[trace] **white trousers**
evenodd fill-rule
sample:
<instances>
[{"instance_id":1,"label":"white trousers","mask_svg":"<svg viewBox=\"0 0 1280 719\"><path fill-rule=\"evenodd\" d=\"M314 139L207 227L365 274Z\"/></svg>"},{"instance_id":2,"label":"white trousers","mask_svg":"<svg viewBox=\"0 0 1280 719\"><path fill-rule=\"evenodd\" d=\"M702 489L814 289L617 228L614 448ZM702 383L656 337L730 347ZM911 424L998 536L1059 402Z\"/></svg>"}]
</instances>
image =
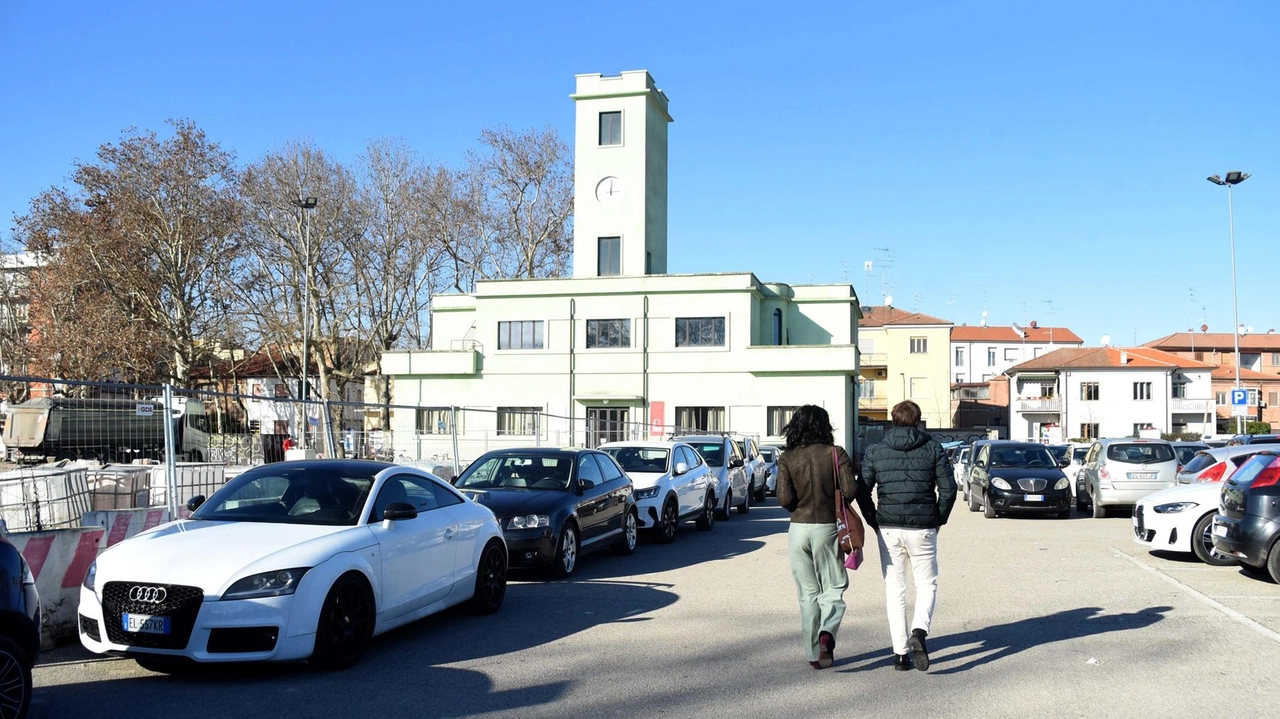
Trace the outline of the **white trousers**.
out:
<instances>
[{"instance_id":1,"label":"white trousers","mask_svg":"<svg viewBox=\"0 0 1280 719\"><path fill-rule=\"evenodd\" d=\"M885 583L886 605L888 620L894 652L900 655L909 653L906 594L907 590L906 571L909 562L912 571L916 593L913 619L909 628L929 631L936 601L938 564L937 560L936 529L881 528L877 536L882 572Z\"/></svg>"}]
</instances>

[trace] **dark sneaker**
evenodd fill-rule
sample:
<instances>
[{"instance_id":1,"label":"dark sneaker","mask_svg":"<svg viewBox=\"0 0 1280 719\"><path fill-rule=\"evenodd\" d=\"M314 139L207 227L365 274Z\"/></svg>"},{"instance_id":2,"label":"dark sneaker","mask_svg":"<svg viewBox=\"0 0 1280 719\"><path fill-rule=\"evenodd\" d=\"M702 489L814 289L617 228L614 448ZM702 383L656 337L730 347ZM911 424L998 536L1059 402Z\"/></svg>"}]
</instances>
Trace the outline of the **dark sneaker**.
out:
<instances>
[{"instance_id":1,"label":"dark sneaker","mask_svg":"<svg viewBox=\"0 0 1280 719\"><path fill-rule=\"evenodd\" d=\"M816 661L812 661L808 664L815 670L820 670L823 668L820 663L821 662Z\"/></svg>"},{"instance_id":2,"label":"dark sneaker","mask_svg":"<svg viewBox=\"0 0 1280 719\"><path fill-rule=\"evenodd\" d=\"M916 669L922 671L927 671L930 665L930 663L925 640L927 635L925 631L921 629L914 629L909 640L909 647L912 651L912 660Z\"/></svg>"},{"instance_id":3,"label":"dark sneaker","mask_svg":"<svg viewBox=\"0 0 1280 719\"><path fill-rule=\"evenodd\" d=\"M897 671L908 671L912 669L913 667L910 654L904 654L900 655L895 655L894 668Z\"/></svg>"},{"instance_id":4,"label":"dark sneaker","mask_svg":"<svg viewBox=\"0 0 1280 719\"><path fill-rule=\"evenodd\" d=\"M819 660L820 668L828 668L832 666L833 662L833 655L835 643L834 637L829 632L821 632L819 636L819 645L820 653Z\"/></svg>"}]
</instances>

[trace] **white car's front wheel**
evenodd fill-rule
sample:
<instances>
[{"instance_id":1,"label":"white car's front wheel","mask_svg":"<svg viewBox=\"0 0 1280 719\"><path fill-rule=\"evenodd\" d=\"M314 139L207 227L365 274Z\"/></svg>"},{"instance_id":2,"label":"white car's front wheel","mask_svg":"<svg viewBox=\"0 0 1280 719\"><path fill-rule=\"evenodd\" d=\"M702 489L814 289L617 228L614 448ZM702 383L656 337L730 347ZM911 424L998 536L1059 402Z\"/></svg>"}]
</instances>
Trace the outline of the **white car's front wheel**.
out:
<instances>
[{"instance_id":1,"label":"white car's front wheel","mask_svg":"<svg viewBox=\"0 0 1280 719\"><path fill-rule=\"evenodd\" d=\"M350 571L338 579L330 590L322 607L318 622L314 650L310 662L324 669L344 669L355 665L363 655L372 636L376 615L373 596L368 584L362 575Z\"/></svg>"}]
</instances>

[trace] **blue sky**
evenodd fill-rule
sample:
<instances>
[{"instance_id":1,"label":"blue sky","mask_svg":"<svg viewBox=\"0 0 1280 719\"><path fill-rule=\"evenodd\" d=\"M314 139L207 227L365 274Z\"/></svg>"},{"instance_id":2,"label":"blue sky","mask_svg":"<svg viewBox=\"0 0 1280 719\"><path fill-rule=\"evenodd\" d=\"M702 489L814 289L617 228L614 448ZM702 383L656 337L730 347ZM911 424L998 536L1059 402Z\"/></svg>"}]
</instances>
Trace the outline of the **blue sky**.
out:
<instances>
[{"instance_id":1,"label":"blue sky","mask_svg":"<svg viewBox=\"0 0 1280 719\"><path fill-rule=\"evenodd\" d=\"M38 191L66 180L74 158L87 158L129 126L161 129L167 117L190 117L246 162L292 138L308 137L343 160L354 160L368 138L398 135L440 162L456 162L485 126L553 126L572 139L574 73L648 69L671 98L669 268L672 272L753 271L770 282L839 282L847 276L867 304L880 300L880 274L868 278L862 264L893 250L888 279L896 305L976 325L985 307L993 325L1035 319L1073 328L1092 345L1108 333L1116 343L1140 342L1206 322L1213 331L1229 331L1231 319L1226 193L1203 178L1235 168L1256 174L1235 193L1242 325L1280 329L1274 291L1280 216L1280 6L1271 0L1206 2L851 2L816 4L676 2L610 3L224 2L191 4L133 1L47 3L18 0L0 8L0 233Z\"/></svg>"}]
</instances>

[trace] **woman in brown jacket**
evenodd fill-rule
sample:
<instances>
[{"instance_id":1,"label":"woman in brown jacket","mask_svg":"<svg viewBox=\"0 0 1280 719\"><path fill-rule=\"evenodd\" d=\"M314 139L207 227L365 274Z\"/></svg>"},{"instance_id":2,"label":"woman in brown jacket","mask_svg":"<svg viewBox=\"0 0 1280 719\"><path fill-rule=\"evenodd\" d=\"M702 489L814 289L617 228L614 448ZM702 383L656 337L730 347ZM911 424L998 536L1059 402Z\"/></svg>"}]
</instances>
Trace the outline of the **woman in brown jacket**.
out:
<instances>
[{"instance_id":1,"label":"woman in brown jacket","mask_svg":"<svg viewBox=\"0 0 1280 719\"><path fill-rule=\"evenodd\" d=\"M837 551L836 534L835 469L832 457L834 442L833 431L826 409L806 404L797 410L783 430L787 448L778 461L777 497L780 505L791 514L788 536L790 564L799 599L803 637L807 659L814 670L830 667L833 661L835 642L845 609L843 594L848 585L847 572ZM858 488L850 459L843 448L834 447L839 467L840 488L849 504L855 500Z\"/></svg>"}]
</instances>

